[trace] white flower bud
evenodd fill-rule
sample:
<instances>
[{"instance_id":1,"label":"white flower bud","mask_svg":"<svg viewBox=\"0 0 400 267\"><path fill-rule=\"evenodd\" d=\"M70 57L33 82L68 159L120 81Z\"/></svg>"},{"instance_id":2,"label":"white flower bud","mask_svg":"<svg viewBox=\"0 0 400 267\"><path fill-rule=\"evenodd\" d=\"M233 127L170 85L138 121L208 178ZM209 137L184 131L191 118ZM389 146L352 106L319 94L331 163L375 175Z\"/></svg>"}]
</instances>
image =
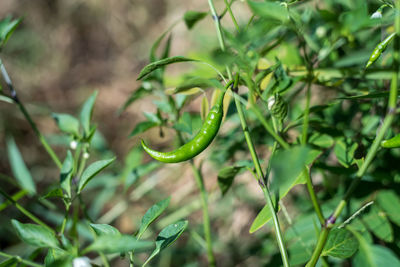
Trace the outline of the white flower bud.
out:
<instances>
[{"instance_id":1,"label":"white flower bud","mask_svg":"<svg viewBox=\"0 0 400 267\"><path fill-rule=\"evenodd\" d=\"M84 152L83 154L83 158L86 159L87 159L91 156L90 155L88 152Z\"/></svg>"},{"instance_id":2,"label":"white flower bud","mask_svg":"<svg viewBox=\"0 0 400 267\"><path fill-rule=\"evenodd\" d=\"M371 19L378 19L382 18L382 14L381 11L377 11L375 12L371 15Z\"/></svg>"},{"instance_id":3,"label":"white flower bud","mask_svg":"<svg viewBox=\"0 0 400 267\"><path fill-rule=\"evenodd\" d=\"M78 142L75 140L74 140L70 142L70 147L73 151L74 150L77 148Z\"/></svg>"},{"instance_id":4,"label":"white flower bud","mask_svg":"<svg viewBox=\"0 0 400 267\"><path fill-rule=\"evenodd\" d=\"M276 97L273 96L269 97L267 101L268 107L268 108L270 111L275 103L275 98Z\"/></svg>"},{"instance_id":5,"label":"white flower bud","mask_svg":"<svg viewBox=\"0 0 400 267\"><path fill-rule=\"evenodd\" d=\"M91 267L92 265L90 263L90 259L87 257L78 257L80 258L75 258L73 261L73 267Z\"/></svg>"}]
</instances>

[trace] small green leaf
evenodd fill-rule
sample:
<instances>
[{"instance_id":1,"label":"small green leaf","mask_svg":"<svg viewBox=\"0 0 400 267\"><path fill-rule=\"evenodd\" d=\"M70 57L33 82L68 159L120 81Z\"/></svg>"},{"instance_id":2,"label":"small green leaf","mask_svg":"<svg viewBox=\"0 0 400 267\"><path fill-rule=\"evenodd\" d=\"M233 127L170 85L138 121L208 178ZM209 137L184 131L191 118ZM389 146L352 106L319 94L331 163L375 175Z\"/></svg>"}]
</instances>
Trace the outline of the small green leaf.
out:
<instances>
[{"instance_id":1,"label":"small green leaf","mask_svg":"<svg viewBox=\"0 0 400 267\"><path fill-rule=\"evenodd\" d=\"M350 140L346 140L342 138L342 139L337 140L337 141L334 148L334 152L340 164L344 166L346 168L348 168L355 163L354 154L358 146L358 144L353 142Z\"/></svg>"},{"instance_id":2,"label":"small green leaf","mask_svg":"<svg viewBox=\"0 0 400 267\"><path fill-rule=\"evenodd\" d=\"M79 194L91 179L105 168L111 164L116 158L115 157L107 160L101 160L93 163L84 170L86 171L83 172L79 182L78 189L78 194Z\"/></svg>"},{"instance_id":3,"label":"small green leaf","mask_svg":"<svg viewBox=\"0 0 400 267\"><path fill-rule=\"evenodd\" d=\"M289 15L287 10L284 6L277 2L261 2L247 1L248 4L253 12L257 15L264 18L278 20L282 22L285 22L289 20Z\"/></svg>"},{"instance_id":4,"label":"small green leaf","mask_svg":"<svg viewBox=\"0 0 400 267\"><path fill-rule=\"evenodd\" d=\"M153 247L154 242L142 241L138 240L134 237L127 235L118 235L113 234L109 235L100 235L93 243L83 250L82 254L85 254L90 251L101 252L108 254L117 253L122 253L134 250L138 250L140 251L147 250Z\"/></svg>"},{"instance_id":5,"label":"small green leaf","mask_svg":"<svg viewBox=\"0 0 400 267\"><path fill-rule=\"evenodd\" d=\"M61 169L60 178L60 184L61 188L65 191L67 197L71 199L71 181L74 165L74 160L71 152L68 149L67 154L67 155L64 161Z\"/></svg>"},{"instance_id":6,"label":"small green leaf","mask_svg":"<svg viewBox=\"0 0 400 267\"><path fill-rule=\"evenodd\" d=\"M110 235L115 235L120 236L121 234L119 231L119 230L112 226L107 224L90 224L90 226L95 232L97 236Z\"/></svg>"},{"instance_id":7,"label":"small green leaf","mask_svg":"<svg viewBox=\"0 0 400 267\"><path fill-rule=\"evenodd\" d=\"M44 196L40 197L40 199L44 199L56 197L57 198L61 198L63 197L63 193L61 188L56 188L52 190L45 194Z\"/></svg>"},{"instance_id":8,"label":"small green leaf","mask_svg":"<svg viewBox=\"0 0 400 267\"><path fill-rule=\"evenodd\" d=\"M228 190L231 186L235 177L243 167L235 166L229 166L222 168L218 173L218 184L221 191L222 195L225 195Z\"/></svg>"},{"instance_id":9,"label":"small green leaf","mask_svg":"<svg viewBox=\"0 0 400 267\"><path fill-rule=\"evenodd\" d=\"M58 248L59 243L57 239L53 233L49 230L43 226L39 225L29 224L23 224L13 219L12 224L17 233L17 234L22 241L33 246L49 248Z\"/></svg>"},{"instance_id":10,"label":"small green leaf","mask_svg":"<svg viewBox=\"0 0 400 267\"><path fill-rule=\"evenodd\" d=\"M170 197L168 197L168 198L161 201L152 206L151 208L147 210L142 219L139 231L136 238L140 239L140 238L152 222L154 222L168 206L170 201Z\"/></svg>"},{"instance_id":11,"label":"small green leaf","mask_svg":"<svg viewBox=\"0 0 400 267\"><path fill-rule=\"evenodd\" d=\"M393 235L393 231L392 227L386 216L387 215L376 206L372 206L370 212L363 217L362 220L366 225L369 230L376 236L381 239L387 242L392 242L394 237Z\"/></svg>"},{"instance_id":12,"label":"small green leaf","mask_svg":"<svg viewBox=\"0 0 400 267\"><path fill-rule=\"evenodd\" d=\"M187 11L184 15L183 19L188 29L192 29L195 24L207 16L208 13L206 12L191 11Z\"/></svg>"},{"instance_id":13,"label":"small green leaf","mask_svg":"<svg viewBox=\"0 0 400 267\"><path fill-rule=\"evenodd\" d=\"M0 263L0 267L17 267L19 262L17 258L16 257L12 257L14 258L11 258Z\"/></svg>"},{"instance_id":14,"label":"small green leaf","mask_svg":"<svg viewBox=\"0 0 400 267\"><path fill-rule=\"evenodd\" d=\"M190 114L191 113L186 112L185 111L179 120L179 121L172 127L181 132L185 132L189 134L192 134L192 118Z\"/></svg>"},{"instance_id":15,"label":"small green leaf","mask_svg":"<svg viewBox=\"0 0 400 267\"><path fill-rule=\"evenodd\" d=\"M149 121L143 121L139 123L138 123L134 129L130 134L129 137L132 137L136 135L144 132L150 129L159 125L160 124L155 122Z\"/></svg>"},{"instance_id":16,"label":"small green leaf","mask_svg":"<svg viewBox=\"0 0 400 267\"><path fill-rule=\"evenodd\" d=\"M321 256L330 256L343 259L350 257L357 251L358 247L358 241L351 232L343 228L336 228L331 230L329 234L327 242L322 252Z\"/></svg>"},{"instance_id":17,"label":"small green leaf","mask_svg":"<svg viewBox=\"0 0 400 267\"><path fill-rule=\"evenodd\" d=\"M22 189L24 189L31 195L36 194L36 189L35 184L31 175L27 167L26 166L17 146L13 138L12 137L8 137L6 142L7 144L8 155L11 166L11 169L13 174L17 180Z\"/></svg>"},{"instance_id":18,"label":"small green leaf","mask_svg":"<svg viewBox=\"0 0 400 267\"><path fill-rule=\"evenodd\" d=\"M279 189L278 194L278 198L281 199L286 196L289 191L296 185L306 183L306 172L310 171L306 166L294 180L292 176L277 184L280 184L280 186L276 188ZM253 222L249 231L251 234L259 229L266 223L270 220L272 215L268 205L265 205L263 209L259 212L257 216ZM303 155L306 165L310 164L322 153L318 150L314 150L308 149L307 154ZM293 155L288 158L299 156L298 153L302 154L301 149L303 147L293 147ZM276 190L273 193L272 199L275 200ZM286 165L291 166L289 162L287 162ZM294 173L296 172L289 171L287 173ZM280 156L276 159L279 161ZM284 153L282 157L287 153ZM294 160L294 158L291 159Z\"/></svg>"},{"instance_id":19,"label":"small green leaf","mask_svg":"<svg viewBox=\"0 0 400 267\"><path fill-rule=\"evenodd\" d=\"M160 61L153 62L143 68L139 75L140 76L136 79L138 80L142 79L144 77L155 70L164 66L175 63L182 62L192 61L196 61L197 60L187 58L180 56L174 56L176 57L171 57L159 60Z\"/></svg>"},{"instance_id":20,"label":"small green leaf","mask_svg":"<svg viewBox=\"0 0 400 267\"><path fill-rule=\"evenodd\" d=\"M98 92L99 91L94 91L94 92L85 102L82 107L82 109L80 115L80 120L84 130L85 136L86 137L90 136L90 129L91 131L90 124L92 116L93 108Z\"/></svg>"},{"instance_id":21,"label":"small green leaf","mask_svg":"<svg viewBox=\"0 0 400 267\"><path fill-rule=\"evenodd\" d=\"M15 30L22 20L23 19L19 19L11 21L11 17L8 17L0 21L0 50L7 42L11 35Z\"/></svg>"},{"instance_id":22,"label":"small green leaf","mask_svg":"<svg viewBox=\"0 0 400 267\"><path fill-rule=\"evenodd\" d=\"M148 264L151 259L152 259L164 249L176 241L186 228L188 224L188 221L180 221L178 222L170 225L166 227L161 231L157 237L156 242L156 248L146 261L142 266L144 266Z\"/></svg>"},{"instance_id":23,"label":"small green leaf","mask_svg":"<svg viewBox=\"0 0 400 267\"><path fill-rule=\"evenodd\" d=\"M52 115L58 127L61 131L65 133L70 134L77 136L79 136L79 123L78 119L77 119L71 115L68 114L54 113Z\"/></svg>"},{"instance_id":24,"label":"small green leaf","mask_svg":"<svg viewBox=\"0 0 400 267\"><path fill-rule=\"evenodd\" d=\"M319 147L326 148L333 146L334 142L333 138L330 136L326 134L315 134L310 137L309 142Z\"/></svg>"},{"instance_id":25,"label":"small green leaf","mask_svg":"<svg viewBox=\"0 0 400 267\"><path fill-rule=\"evenodd\" d=\"M141 98L150 94L151 92L151 88L147 89L146 90L145 85L142 84L142 85L133 92L132 92L130 96L125 102L122 107L118 110L118 114L120 114L125 110L132 104L137 100ZM146 82L143 82L147 85L151 86L150 83Z\"/></svg>"},{"instance_id":26,"label":"small green leaf","mask_svg":"<svg viewBox=\"0 0 400 267\"><path fill-rule=\"evenodd\" d=\"M394 191L390 190L386 190L382 191L379 191L376 198L377 200L378 205L385 211L390 220L399 226L400 226L400 214L399 210L400 204L400 197L398 197Z\"/></svg>"}]
</instances>

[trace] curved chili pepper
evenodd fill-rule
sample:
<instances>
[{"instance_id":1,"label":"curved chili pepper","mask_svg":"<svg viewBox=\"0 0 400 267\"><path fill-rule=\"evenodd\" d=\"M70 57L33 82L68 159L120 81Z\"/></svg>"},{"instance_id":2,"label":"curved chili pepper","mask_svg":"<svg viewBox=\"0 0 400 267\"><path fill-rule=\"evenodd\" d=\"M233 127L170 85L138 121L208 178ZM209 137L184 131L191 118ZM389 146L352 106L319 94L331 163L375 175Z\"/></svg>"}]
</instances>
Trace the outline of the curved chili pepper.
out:
<instances>
[{"instance_id":1,"label":"curved chili pepper","mask_svg":"<svg viewBox=\"0 0 400 267\"><path fill-rule=\"evenodd\" d=\"M143 140L141 140L141 144L143 148L150 156L159 161L167 163L176 163L184 161L191 159L199 154L206 149L213 140L217 134L223 117L223 100L226 90L224 91L215 104L211 109L206 118L200 130L193 139L188 142L177 149L169 152L162 152L154 150L147 146ZM225 87L227 88L231 83L230 83Z\"/></svg>"},{"instance_id":2,"label":"curved chili pepper","mask_svg":"<svg viewBox=\"0 0 400 267\"><path fill-rule=\"evenodd\" d=\"M395 148L400 147L400 134L397 135L390 139L382 141L381 144L382 147L387 148Z\"/></svg>"},{"instance_id":3,"label":"curved chili pepper","mask_svg":"<svg viewBox=\"0 0 400 267\"><path fill-rule=\"evenodd\" d=\"M375 62L386 48L387 46L394 37L395 37L396 33L393 33L390 35L384 40L377 45L373 51L367 63L365 68L367 68Z\"/></svg>"}]
</instances>

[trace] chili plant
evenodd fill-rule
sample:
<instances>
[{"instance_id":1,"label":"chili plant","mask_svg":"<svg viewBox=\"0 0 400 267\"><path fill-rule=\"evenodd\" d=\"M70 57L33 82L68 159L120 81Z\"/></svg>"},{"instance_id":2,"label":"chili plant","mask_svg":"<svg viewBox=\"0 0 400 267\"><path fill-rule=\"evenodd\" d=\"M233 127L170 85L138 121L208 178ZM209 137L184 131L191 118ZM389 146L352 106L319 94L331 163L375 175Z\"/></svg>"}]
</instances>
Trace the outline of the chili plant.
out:
<instances>
[{"instance_id":1,"label":"chili plant","mask_svg":"<svg viewBox=\"0 0 400 267\"><path fill-rule=\"evenodd\" d=\"M314 4L309 1L220 1L219 11L212 0L208 0L209 10L185 12L183 19L189 31L199 29L195 25L207 18L215 24L215 39L219 46L205 53L190 51L192 56L170 55L173 26L160 36L151 48L150 63L143 68L138 77L142 81L140 86L125 103L123 109L144 96L155 94L162 100L156 102L157 112L153 114L146 113L147 120L135 126L132 137L158 127L161 139L169 129L175 132L178 148L164 147L157 150L151 149L142 141L143 149L155 159L165 163L189 162L198 185L202 201L204 235L209 266L217 265L212 235L213 228L208 209L207 195L200 166L208 160L218 169L218 182L224 199L239 172L247 171L259 186L263 194L265 207L261 209L249 228L250 233L266 231L263 227L271 220L276 243L269 251L274 255L280 254L281 262L270 255L259 261L274 266L316 265L318 261L325 266L340 265L350 261L356 266L399 265L399 260L395 254L399 249L396 235L399 219L396 212L400 200L397 189L398 173L392 164L399 155L398 151L382 149L398 147L398 138L382 140L396 132L398 90L400 17L400 1L369 2L365 1L324 1ZM202 99L199 111L204 122L192 129L196 115L184 111L199 95ZM177 63L194 66L177 78L166 73L166 66ZM308 198L292 191L300 184L305 184ZM207 91L211 94L212 109L208 111ZM164 38L165 45L160 57L156 55ZM302 214L297 216L290 213L293 206ZM208 112L213 115L217 122L206 116ZM316 186L312 176L320 177ZM209 145L212 152L203 152ZM240 13L241 20L236 19L236 12ZM240 12L249 7L250 13ZM147 141L155 148L157 143ZM210 130L207 125L217 125ZM249 152L244 158L243 151Z\"/></svg>"}]
</instances>

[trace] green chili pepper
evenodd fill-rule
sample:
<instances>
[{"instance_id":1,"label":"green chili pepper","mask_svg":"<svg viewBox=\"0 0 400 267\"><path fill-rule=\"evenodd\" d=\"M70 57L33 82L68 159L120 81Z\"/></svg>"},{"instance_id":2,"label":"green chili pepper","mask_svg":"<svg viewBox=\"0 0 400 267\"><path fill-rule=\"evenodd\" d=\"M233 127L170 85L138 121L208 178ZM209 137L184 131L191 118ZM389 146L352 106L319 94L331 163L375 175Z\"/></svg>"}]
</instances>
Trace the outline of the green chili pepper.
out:
<instances>
[{"instance_id":1,"label":"green chili pepper","mask_svg":"<svg viewBox=\"0 0 400 267\"><path fill-rule=\"evenodd\" d=\"M384 40L377 45L373 51L366 65L366 69L367 68L375 62L384 51L385 50L387 46L394 37L396 33L393 33L390 35Z\"/></svg>"},{"instance_id":2,"label":"green chili pepper","mask_svg":"<svg viewBox=\"0 0 400 267\"><path fill-rule=\"evenodd\" d=\"M154 150L150 148L141 140L142 147L150 156L159 161L167 163L176 163L184 161L191 159L199 154L206 149L213 140L217 134L223 117L223 100L226 90L224 91L215 104L211 109L206 118L200 130L197 134L192 140L175 150L168 152L161 152ZM226 88L232 84L230 81L225 88Z\"/></svg>"},{"instance_id":3,"label":"green chili pepper","mask_svg":"<svg viewBox=\"0 0 400 267\"><path fill-rule=\"evenodd\" d=\"M395 148L400 147L400 134L397 135L390 139L382 141L381 144L382 147L387 148Z\"/></svg>"}]
</instances>

